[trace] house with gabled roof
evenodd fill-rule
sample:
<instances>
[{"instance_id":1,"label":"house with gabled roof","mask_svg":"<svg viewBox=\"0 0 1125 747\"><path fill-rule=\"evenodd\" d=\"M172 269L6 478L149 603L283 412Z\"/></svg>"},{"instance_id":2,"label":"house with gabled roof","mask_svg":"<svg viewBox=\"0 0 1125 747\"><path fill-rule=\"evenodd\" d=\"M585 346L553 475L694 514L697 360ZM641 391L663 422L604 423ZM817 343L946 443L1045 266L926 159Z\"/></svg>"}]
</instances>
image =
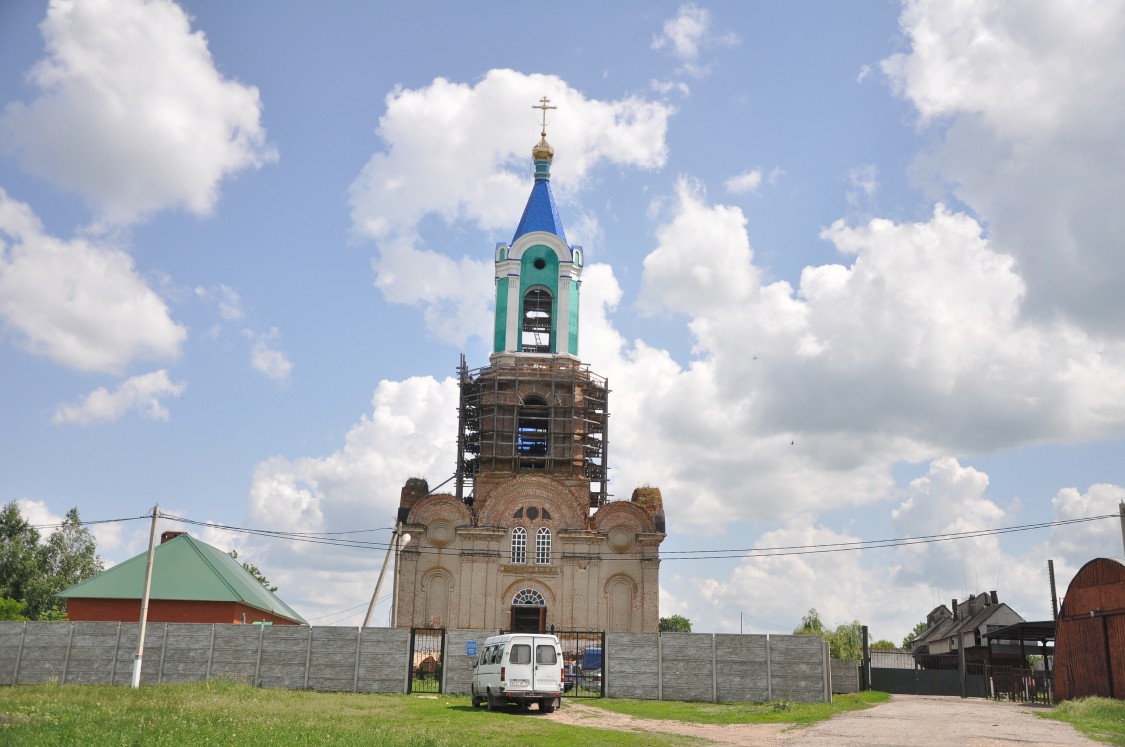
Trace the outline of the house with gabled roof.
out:
<instances>
[{"instance_id":1,"label":"house with gabled roof","mask_svg":"<svg viewBox=\"0 0 1125 747\"><path fill-rule=\"evenodd\" d=\"M283 625L308 625L304 619L264 586L230 555L183 532L165 532L155 550L147 621L151 623L269 623ZM144 552L60 593L67 601L67 616L70 621L106 621L139 622L148 553Z\"/></svg>"},{"instance_id":2,"label":"house with gabled roof","mask_svg":"<svg viewBox=\"0 0 1125 747\"><path fill-rule=\"evenodd\" d=\"M956 656L960 648L964 647L966 662L985 662L988 658L988 641L984 638L985 634L1025 620L1005 603L999 602L996 590L969 596L964 602L952 601L952 611L943 604L935 608L927 615L927 627L911 642L911 651L920 664L926 656ZM1009 658L1019 658L1019 650L1002 644L993 647L992 656L995 663L1006 663Z\"/></svg>"}]
</instances>

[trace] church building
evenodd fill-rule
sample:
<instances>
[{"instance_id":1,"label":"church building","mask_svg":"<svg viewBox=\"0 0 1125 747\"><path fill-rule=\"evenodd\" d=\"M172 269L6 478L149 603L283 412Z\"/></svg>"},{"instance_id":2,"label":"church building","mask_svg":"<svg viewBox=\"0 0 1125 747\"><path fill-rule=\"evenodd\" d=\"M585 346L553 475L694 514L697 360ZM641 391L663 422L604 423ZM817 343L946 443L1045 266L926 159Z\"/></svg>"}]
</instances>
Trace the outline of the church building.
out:
<instances>
[{"instance_id":1,"label":"church building","mask_svg":"<svg viewBox=\"0 0 1125 747\"><path fill-rule=\"evenodd\" d=\"M656 632L659 626L659 547L666 534L661 492L653 487L637 488L628 501L608 501L609 383L579 360L579 308L584 249L568 245L549 183L554 151L546 139L547 98L535 107L543 111L542 139L533 147L534 185L511 242L496 245L494 346L489 365L472 371L461 361L457 472L454 493L432 494L424 480L413 478L403 488L398 517L401 535L411 537L400 549L396 566L394 619L397 626L526 631L585 630Z\"/></svg>"}]
</instances>

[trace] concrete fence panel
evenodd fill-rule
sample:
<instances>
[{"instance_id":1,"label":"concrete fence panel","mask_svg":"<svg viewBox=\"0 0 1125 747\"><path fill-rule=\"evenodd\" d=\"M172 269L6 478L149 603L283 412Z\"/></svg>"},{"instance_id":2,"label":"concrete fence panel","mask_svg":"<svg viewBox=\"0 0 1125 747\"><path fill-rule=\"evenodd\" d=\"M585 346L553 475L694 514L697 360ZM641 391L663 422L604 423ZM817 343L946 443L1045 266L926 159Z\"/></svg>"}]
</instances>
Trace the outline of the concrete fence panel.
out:
<instances>
[{"instance_id":1,"label":"concrete fence panel","mask_svg":"<svg viewBox=\"0 0 1125 747\"><path fill-rule=\"evenodd\" d=\"M603 669L605 681L605 693L608 697L650 699L660 699L660 662L658 652L659 635L650 633L607 633Z\"/></svg>"},{"instance_id":2,"label":"concrete fence panel","mask_svg":"<svg viewBox=\"0 0 1125 747\"><path fill-rule=\"evenodd\" d=\"M770 635L771 689L773 699L786 699L798 702L823 702L826 680L823 652L823 640L817 636L785 635Z\"/></svg>"},{"instance_id":3,"label":"concrete fence panel","mask_svg":"<svg viewBox=\"0 0 1125 747\"><path fill-rule=\"evenodd\" d=\"M718 667L717 700L727 702L735 701L762 702L772 699L769 687L769 667L767 663L767 635L742 635L720 634L715 636L716 656Z\"/></svg>"},{"instance_id":4,"label":"concrete fence panel","mask_svg":"<svg viewBox=\"0 0 1125 747\"><path fill-rule=\"evenodd\" d=\"M364 692L399 693L405 692L409 653L409 644L410 630L402 628L365 628L363 632L360 650L357 691Z\"/></svg>"},{"instance_id":5,"label":"concrete fence panel","mask_svg":"<svg viewBox=\"0 0 1125 747\"><path fill-rule=\"evenodd\" d=\"M265 687L330 691L403 693L407 687L410 629L158 623L147 627L141 682L147 684L229 678ZM823 702L831 691L851 692L859 687L854 662L829 661L822 640L813 636L607 633L602 673L608 696L647 699L718 701L762 701L781 698L802 702ZM1 622L0 627L0 685L57 682L61 684L105 683L130 684L139 628L137 623ZM480 646L496 631L488 630L447 630L442 671L444 692L469 693L475 658L466 654L469 640Z\"/></svg>"}]
</instances>

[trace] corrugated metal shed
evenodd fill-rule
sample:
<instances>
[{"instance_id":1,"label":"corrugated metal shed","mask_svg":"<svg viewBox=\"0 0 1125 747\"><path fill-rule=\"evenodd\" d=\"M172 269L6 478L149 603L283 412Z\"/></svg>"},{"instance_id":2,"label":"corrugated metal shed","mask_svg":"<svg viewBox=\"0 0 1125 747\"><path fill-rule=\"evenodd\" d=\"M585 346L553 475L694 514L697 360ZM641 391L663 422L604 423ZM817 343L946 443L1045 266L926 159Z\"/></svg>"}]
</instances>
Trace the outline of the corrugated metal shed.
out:
<instances>
[{"instance_id":1,"label":"corrugated metal shed","mask_svg":"<svg viewBox=\"0 0 1125 747\"><path fill-rule=\"evenodd\" d=\"M186 534L182 534L157 546L155 550L150 596L154 600L175 600L221 602L239 602L306 625L305 620L252 576L234 559L227 554ZM60 597L92 599L138 599L142 598L147 559L147 552L134 557L60 593Z\"/></svg>"},{"instance_id":2,"label":"corrugated metal shed","mask_svg":"<svg viewBox=\"0 0 1125 747\"><path fill-rule=\"evenodd\" d=\"M1080 569L1068 587L1059 616L1055 649L1055 691L1057 700L1096 696L1125 699L1125 564L1111 558L1098 558L1089 562Z\"/></svg>"}]
</instances>

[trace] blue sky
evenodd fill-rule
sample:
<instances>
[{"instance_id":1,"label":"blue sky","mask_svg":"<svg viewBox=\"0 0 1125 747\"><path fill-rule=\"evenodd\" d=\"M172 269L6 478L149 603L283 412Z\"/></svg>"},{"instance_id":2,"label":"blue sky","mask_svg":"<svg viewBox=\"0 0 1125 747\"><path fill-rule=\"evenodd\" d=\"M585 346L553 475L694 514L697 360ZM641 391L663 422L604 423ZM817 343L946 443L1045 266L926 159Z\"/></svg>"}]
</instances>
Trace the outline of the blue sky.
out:
<instances>
[{"instance_id":1,"label":"blue sky","mask_svg":"<svg viewBox=\"0 0 1125 747\"><path fill-rule=\"evenodd\" d=\"M828 544L1014 526L1114 513L1124 495L1125 369L1122 229L1125 105L1125 11L1113 4L1039 3L1014 9L991 3L577 3L552 13L517 4L290 4L116 0L112 2L5 3L0 9L0 378L0 495L46 526L75 505L86 520L142 516L156 503L173 516L237 527L312 532L376 530L361 536L385 543L402 482L420 474L436 485L452 474L456 392L450 377L462 351L473 367L487 364L493 245L510 239L529 191L538 97L552 98L553 184L569 241L586 246L580 355L611 382L611 493L623 499L640 483L661 486L668 515L661 614L686 614L700 631L758 630L785 633L813 606L833 625L860 618L876 636L898 640L937 603L992 588L1029 620L1049 616L1046 559L1054 558L1062 586L1086 559L1123 555L1116 519L968 540L876 550L768 558L678 559L687 550ZM257 564L299 613L318 624L358 624L382 561L382 551L291 542L167 521ZM146 521L98 526L100 553L112 563L144 550Z\"/></svg>"}]
</instances>

